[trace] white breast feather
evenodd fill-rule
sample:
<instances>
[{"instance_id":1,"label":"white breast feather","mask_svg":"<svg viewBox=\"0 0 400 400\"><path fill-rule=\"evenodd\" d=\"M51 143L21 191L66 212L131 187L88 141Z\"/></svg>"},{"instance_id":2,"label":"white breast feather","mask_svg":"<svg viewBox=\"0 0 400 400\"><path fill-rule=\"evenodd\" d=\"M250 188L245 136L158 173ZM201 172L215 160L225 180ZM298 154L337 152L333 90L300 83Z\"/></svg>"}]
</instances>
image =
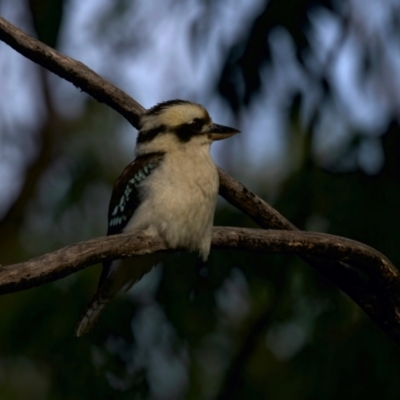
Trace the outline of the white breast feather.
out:
<instances>
[{"instance_id":1,"label":"white breast feather","mask_svg":"<svg viewBox=\"0 0 400 400\"><path fill-rule=\"evenodd\" d=\"M173 152L168 152L159 168L153 172L151 176L143 182L144 199L125 229L127 231L138 229L145 230L149 235L162 236L169 246L173 248L181 247L193 251L198 251L204 260L207 259L210 249L213 220L219 186L218 172L209 152L210 145L205 143L200 146L196 139L192 139L194 145L188 144Z\"/></svg>"}]
</instances>

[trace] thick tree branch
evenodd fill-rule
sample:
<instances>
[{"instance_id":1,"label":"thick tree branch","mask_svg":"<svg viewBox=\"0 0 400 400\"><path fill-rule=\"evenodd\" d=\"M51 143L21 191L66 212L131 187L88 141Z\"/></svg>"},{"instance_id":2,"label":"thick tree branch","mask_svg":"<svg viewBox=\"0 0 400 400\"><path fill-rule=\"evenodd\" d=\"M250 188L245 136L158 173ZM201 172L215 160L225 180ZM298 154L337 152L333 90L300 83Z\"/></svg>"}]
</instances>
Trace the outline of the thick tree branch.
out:
<instances>
[{"instance_id":1,"label":"thick tree branch","mask_svg":"<svg viewBox=\"0 0 400 400\"><path fill-rule=\"evenodd\" d=\"M382 263L378 271L366 259L362 261L352 260L356 266L364 272L351 268L343 262L330 259L328 253L320 254L310 249L308 252L299 251L303 259L334 282L337 286L350 296L377 324L400 344L400 298L399 284L400 280L397 271L390 264ZM144 108L122 91L106 81L83 64L59 53L21 31L0 17L0 39L28 58L69 81L82 90L113 108L127 119L134 127L138 127L139 115L144 112ZM295 230L295 227L274 209L224 172L220 170L220 193L229 202L244 212L264 228ZM347 261L354 256L351 252L338 258ZM19 284L24 287L23 283Z\"/></svg>"},{"instance_id":2,"label":"thick tree branch","mask_svg":"<svg viewBox=\"0 0 400 400\"><path fill-rule=\"evenodd\" d=\"M370 316L373 321L390 335L400 344L400 316L397 312L400 308L400 298L398 292L400 281L399 275L396 269L392 271L384 270L377 272L379 276L375 282L371 275L360 274L359 270L345 264L346 259L335 259L320 258L310 254L303 254L302 259L334 283L359 305ZM220 193L226 200L251 218L264 229L299 230L291 223L276 210L237 181L220 169ZM386 286L392 289L386 290Z\"/></svg>"},{"instance_id":3,"label":"thick tree branch","mask_svg":"<svg viewBox=\"0 0 400 400\"><path fill-rule=\"evenodd\" d=\"M312 255L329 259L343 259L353 265L358 266L361 270L379 278L381 273L397 275L396 269L386 257L368 246L352 240L336 236L312 232L267 230L227 227L213 227L212 248L222 250L237 250L271 254L278 253L304 255ZM0 294L22 290L59 279L101 261L119 259L156 252L172 252L161 238L153 238L138 230L137 232L103 237L74 244L19 264L7 266L0 269Z\"/></svg>"}]
</instances>

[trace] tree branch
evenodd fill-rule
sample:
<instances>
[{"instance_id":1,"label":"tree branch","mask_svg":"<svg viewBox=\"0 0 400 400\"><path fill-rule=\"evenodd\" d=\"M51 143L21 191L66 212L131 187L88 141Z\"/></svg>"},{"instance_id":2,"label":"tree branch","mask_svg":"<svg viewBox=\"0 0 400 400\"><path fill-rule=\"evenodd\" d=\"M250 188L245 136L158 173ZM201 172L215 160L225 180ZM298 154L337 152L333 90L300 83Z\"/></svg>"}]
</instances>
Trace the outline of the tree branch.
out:
<instances>
[{"instance_id":1,"label":"tree branch","mask_svg":"<svg viewBox=\"0 0 400 400\"><path fill-rule=\"evenodd\" d=\"M161 238L150 237L141 231L127 233L102 237L74 244L24 262L0 268L0 294L8 293L26 289L59 279L71 274L96 263L108 260L120 259L157 252L172 252ZM282 254L312 255L329 259L341 258L358 267L364 272L378 278L382 276L380 272L396 274L396 269L386 257L370 247L363 244L349 239L331 235L311 232L267 230L227 227L213 227L212 245L213 249L249 251L267 254L284 253Z\"/></svg>"},{"instance_id":2,"label":"tree branch","mask_svg":"<svg viewBox=\"0 0 400 400\"><path fill-rule=\"evenodd\" d=\"M314 255L303 254L302 259L334 283L364 310L370 316L372 320L400 344L400 299L398 289L400 285L399 273L395 267L392 271L380 270L378 280L374 281L370 275L360 274L359 270L345 264L346 260L320 258ZM219 170L220 182L219 193L231 204L250 217L264 229L278 229L294 231L299 231L296 227L272 207L222 170ZM391 287L390 291L384 288Z\"/></svg>"},{"instance_id":3,"label":"tree branch","mask_svg":"<svg viewBox=\"0 0 400 400\"><path fill-rule=\"evenodd\" d=\"M400 344L400 278L395 268L384 258L372 249L377 259L386 260L381 262L380 267L375 271L376 264L369 262L370 258L363 259L359 258L354 259L351 246L346 254L342 254L339 258L346 262L350 259L363 273L347 265L343 262L330 259L328 253L319 253L310 248L306 251L298 251L305 261L334 282L341 289L351 297L380 327ZM59 53L21 31L0 17L0 39L28 58L67 80L99 101L103 102L114 109L126 118L137 129L140 115L144 112L144 108L122 91L106 81L90 69L81 63ZM288 221L274 209L224 172L219 169L220 179L220 194L229 202L248 215L263 228L270 228L290 230L296 230L295 226ZM30 282L26 276L19 284L22 288L26 288L25 282ZM42 282L50 280L48 273ZM293 232L293 234L306 235L305 233ZM91 259L86 262L93 263L95 259ZM63 260L64 265L68 264L68 260ZM263 247L267 245L266 241L262 243ZM1 279L5 277L2 272ZM286 231L283 235L289 235Z\"/></svg>"},{"instance_id":4,"label":"tree branch","mask_svg":"<svg viewBox=\"0 0 400 400\"><path fill-rule=\"evenodd\" d=\"M113 85L104 79L82 63L62 54L30 36L14 26L4 19L0 17L0 39L6 43L18 52L34 62L72 83L83 91L89 94L97 100L108 105L127 119L134 127L138 128L139 117L145 110L140 104L135 101L124 92Z\"/></svg>"}]
</instances>

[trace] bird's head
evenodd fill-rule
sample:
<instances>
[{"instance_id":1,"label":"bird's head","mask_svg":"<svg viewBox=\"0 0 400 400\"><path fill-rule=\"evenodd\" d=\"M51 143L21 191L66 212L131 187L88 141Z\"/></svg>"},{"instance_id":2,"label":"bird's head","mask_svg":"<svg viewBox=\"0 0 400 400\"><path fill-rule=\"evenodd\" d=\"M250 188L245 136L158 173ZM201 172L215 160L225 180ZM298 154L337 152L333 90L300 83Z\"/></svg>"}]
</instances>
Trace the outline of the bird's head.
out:
<instances>
[{"instance_id":1,"label":"bird's head","mask_svg":"<svg viewBox=\"0 0 400 400\"><path fill-rule=\"evenodd\" d=\"M187 101L179 100L172 100L158 104L147 111L140 119L140 129L137 141L137 152L142 153L153 151L168 151L188 144L201 145L209 145L214 141L228 138L239 132L237 129L213 123L206 109L201 105Z\"/></svg>"}]
</instances>

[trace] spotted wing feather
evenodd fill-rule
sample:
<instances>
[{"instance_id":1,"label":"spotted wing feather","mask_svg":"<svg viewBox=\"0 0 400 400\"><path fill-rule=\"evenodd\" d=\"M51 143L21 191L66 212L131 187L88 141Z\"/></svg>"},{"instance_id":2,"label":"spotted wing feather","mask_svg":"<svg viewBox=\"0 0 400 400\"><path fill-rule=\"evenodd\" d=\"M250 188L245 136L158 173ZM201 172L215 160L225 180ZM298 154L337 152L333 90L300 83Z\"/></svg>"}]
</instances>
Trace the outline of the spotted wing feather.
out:
<instances>
[{"instance_id":1,"label":"spotted wing feather","mask_svg":"<svg viewBox=\"0 0 400 400\"><path fill-rule=\"evenodd\" d=\"M165 153L150 153L136 158L132 163L128 165L117 180L114 186L109 205L108 216L108 226L107 235L112 235L120 233L124 230L140 203L140 189L141 183L160 165ZM111 262L104 262L102 271L99 282L99 289L109 275L111 266Z\"/></svg>"},{"instance_id":2,"label":"spotted wing feather","mask_svg":"<svg viewBox=\"0 0 400 400\"><path fill-rule=\"evenodd\" d=\"M163 153L151 153L136 158L132 163L127 166L115 183L110 201L108 213L108 228L107 235L112 235L120 233L123 231L140 203L140 185L157 167L160 163L163 157Z\"/></svg>"}]
</instances>

